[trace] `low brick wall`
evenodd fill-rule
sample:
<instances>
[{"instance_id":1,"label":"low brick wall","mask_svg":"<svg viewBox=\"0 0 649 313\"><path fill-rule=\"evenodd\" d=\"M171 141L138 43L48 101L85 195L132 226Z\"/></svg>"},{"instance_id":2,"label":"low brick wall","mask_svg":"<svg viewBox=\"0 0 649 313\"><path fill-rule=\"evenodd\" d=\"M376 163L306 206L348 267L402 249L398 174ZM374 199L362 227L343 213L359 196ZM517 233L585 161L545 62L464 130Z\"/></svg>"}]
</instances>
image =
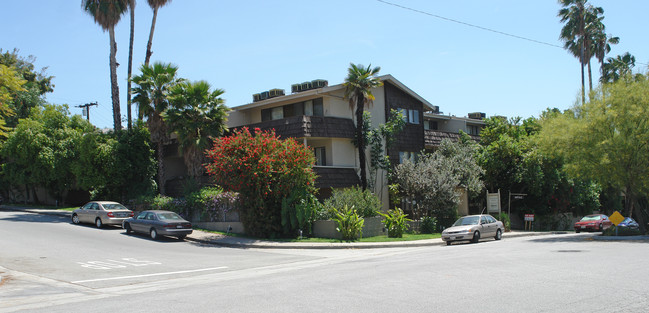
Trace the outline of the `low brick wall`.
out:
<instances>
[{"instance_id":1,"label":"low brick wall","mask_svg":"<svg viewBox=\"0 0 649 313\"><path fill-rule=\"evenodd\" d=\"M313 237L326 238L341 239L341 235L336 229L336 222L332 220L322 220L318 221L315 221L313 225ZM370 218L365 218L362 232L364 237L372 237L381 235L385 235L384 228L381 217L372 217Z\"/></svg>"}]
</instances>

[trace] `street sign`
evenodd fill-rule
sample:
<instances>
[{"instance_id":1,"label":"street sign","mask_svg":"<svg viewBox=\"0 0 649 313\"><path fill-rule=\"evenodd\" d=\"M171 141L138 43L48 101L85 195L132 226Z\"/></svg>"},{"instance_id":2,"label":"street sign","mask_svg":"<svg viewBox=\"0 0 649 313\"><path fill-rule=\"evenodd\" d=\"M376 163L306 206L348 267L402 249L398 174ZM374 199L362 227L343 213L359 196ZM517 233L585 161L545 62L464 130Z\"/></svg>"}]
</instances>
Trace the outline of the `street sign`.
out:
<instances>
[{"instance_id":1,"label":"street sign","mask_svg":"<svg viewBox=\"0 0 649 313\"><path fill-rule=\"evenodd\" d=\"M534 214L525 214L524 219L526 221L534 221L534 216L535 218Z\"/></svg>"},{"instance_id":2,"label":"street sign","mask_svg":"<svg viewBox=\"0 0 649 313\"><path fill-rule=\"evenodd\" d=\"M609 218L610 221L616 226L623 221L624 221L625 218L617 211L615 211Z\"/></svg>"}]
</instances>

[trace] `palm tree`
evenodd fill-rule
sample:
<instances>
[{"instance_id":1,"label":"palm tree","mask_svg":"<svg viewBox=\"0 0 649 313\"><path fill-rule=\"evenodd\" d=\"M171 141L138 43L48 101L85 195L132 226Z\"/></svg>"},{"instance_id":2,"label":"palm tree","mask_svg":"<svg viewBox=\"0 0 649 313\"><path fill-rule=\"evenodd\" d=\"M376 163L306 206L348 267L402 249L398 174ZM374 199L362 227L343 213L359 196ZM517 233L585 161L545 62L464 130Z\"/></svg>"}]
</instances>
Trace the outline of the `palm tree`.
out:
<instances>
[{"instance_id":1,"label":"palm tree","mask_svg":"<svg viewBox=\"0 0 649 313\"><path fill-rule=\"evenodd\" d=\"M155 62L152 66L142 65L140 75L133 77L133 81L136 85L132 90L134 95L133 102L138 104L139 118L147 117L146 123L151 135L151 141L157 144L158 172L158 181L160 194L165 194L165 170L163 160L164 156L163 149L164 145L168 140L168 128L163 119L162 115L169 107L168 93L171 87L182 81L177 75L178 67L168 63Z\"/></svg>"},{"instance_id":2,"label":"palm tree","mask_svg":"<svg viewBox=\"0 0 649 313\"><path fill-rule=\"evenodd\" d=\"M585 102L585 81L584 66L589 65L589 78L590 90L592 90L592 75L590 69L590 60L593 56L591 47L593 43L593 33L598 29L592 25L601 22L600 15L604 13L602 7L594 7L586 2L588 0L559 0L559 3L564 7L558 12L561 22L565 22L560 34L560 38L564 43L564 48L572 53L572 55L579 59L581 68L582 94L582 103Z\"/></svg>"},{"instance_id":3,"label":"palm tree","mask_svg":"<svg viewBox=\"0 0 649 313\"><path fill-rule=\"evenodd\" d=\"M136 0L129 0L130 20L130 34L129 51L128 64L127 95L127 127L130 131L132 124L132 118L131 114L132 110L131 105L131 88L132 66L133 47L134 39L134 30L135 16L134 12L136 4Z\"/></svg>"},{"instance_id":4,"label":"palm tree","mask_svg":"<svg viewBox=\"0 0 649 313\"><path fill-rule=\"evenodd\" d=\"M603 71L604 61L606 56L611 50L611 44L619 44L620 38L618 37L614 37L606 34L604 24L600 22L596 24L597 28L593 38L593 54L598 60L600 64L600 71L602 75L604 70Z\"/></svg>"},{"instance_id":5,"label":"palm tree","mask_svg":"<svg viewBox=\"0 0 649 313\"><path fill-rule=\"evenodd\" d=\"M608 58L606 62L602 66L602 75L599 80L603 83L610 83L615 82L622 77L632 74L632 69L635 65L635 57L628 52L623 55L619 55L614 58Z\"/></svg>"},{"instance_id":6,"label":"palm tree","mask_svg":"<svg viewBox=\"0 0 649 313\"><path fill-rule=\"evenodd\" d=\"M104 31L108 30L109 34L110 48L110 60L111 92L113 112L114 127L115 131L121 130L121 119L119 95L119 89L116 70L117 68L116 54L117 46L115 39L114 27L119 22L121 15L125 13L128 8L128 0L82 0L83 10L93 17L95 22L101 26Z\"/></svg>"},{"instance_id":7,"label":"palm tree","mask_svg":"<svg viewBox=\"0 0 649 313\"><path fill-rule=\"evenodd\" d=\"M222 136L227 129L226 122L229 109L225 106L225 102L221 97L225 91L221 89L210 90L210 84L204 81L196 82L182 82L170 88L169 97L171 105L164 115L164 119L170 130L178 136L178 140L189 176L197 181L203 174L204 152L210 146L211 138Z\"/></svg>"},{"instance_id":8,"label":"palm tree","mask_svg":"<svg viewBox=\"0 0 649 313\"><path fill-rule=\"evenodd\" d=\"M150 32L147 47L146 55L144 64L148 66L152 53L151 49L154 31L156 22L157 14L159 8L164 6L172 0L147 0L148 4L153 10L153 14Z\"/></svg>"},{"instance_id":9,"label":"palm tree","mask_svg":"<svg viewBox=\"0 0 649 313\"><path fill-rule=\"evenodd\" d=\"M372 69L370 64L367 68L359 64L357 65L350 63L347 76L343 85L346 87L344 95L349 101L350 108L355 109L356 121L356 128L355 141L358 149L361 180L361 186L364 191L367 187L366 166L366 157L365 152L366 144L363 132L364 126L363 117L363 113L366 106L370 106L375 98L372 93L372 89L382 85L381 80L376 76L380 70L380 66Z\"/></svg>"}]
</instances>

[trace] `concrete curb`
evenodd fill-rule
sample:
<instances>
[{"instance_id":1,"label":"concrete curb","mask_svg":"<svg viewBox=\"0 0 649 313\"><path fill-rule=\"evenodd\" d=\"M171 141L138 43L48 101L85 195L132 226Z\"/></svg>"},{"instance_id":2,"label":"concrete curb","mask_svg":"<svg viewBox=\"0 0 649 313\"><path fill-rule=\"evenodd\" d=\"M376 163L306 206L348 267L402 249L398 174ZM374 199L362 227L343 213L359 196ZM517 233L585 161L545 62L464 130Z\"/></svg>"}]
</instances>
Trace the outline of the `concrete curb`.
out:
<instances>
[{"instance_id":1,"label":"concrete curb","mask_svg":"<svg viewBox=\"0 0 649 313\"><path fill-rule=\"evenodd\" d=\"M233 248L241 248L246 249L250 248L265 249L366 249L389 248L399 248L420 247L446 245L446 243L440 239L434 239L411 241L383 242L374 243L358 242L324 243L302 243L280 242L267 241L232 237L219 238L213 239L200 237L210 233L195 230L194 233L186 238L187 240L203 244L208 244ZM520 237L537 236L561 234L568 234L565 232L518 232L514 233L504 233L503 239Z\"/></svg>"}]
</instances>

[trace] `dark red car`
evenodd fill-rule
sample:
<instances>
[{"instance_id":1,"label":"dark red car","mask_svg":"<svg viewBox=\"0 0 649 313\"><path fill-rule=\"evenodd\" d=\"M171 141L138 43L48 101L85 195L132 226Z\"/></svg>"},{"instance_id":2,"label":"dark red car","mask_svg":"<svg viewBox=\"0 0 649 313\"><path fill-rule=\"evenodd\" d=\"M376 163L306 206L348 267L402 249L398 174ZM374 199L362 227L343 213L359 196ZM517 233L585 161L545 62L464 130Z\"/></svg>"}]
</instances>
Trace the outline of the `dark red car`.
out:
<instances>
[{"instance_id":1,"label":"dark red car","mask_svg":"<svg viewBox=\"0 0 649 313\"><path fill-rule=\"evenodd\" d=\"M612 226L612 222L608 218L608 216L601 214L592 214L584 217L579 221L574 224L574 228L576 233L583 231L602 231Z\"/></svg>"}]
</instances>

